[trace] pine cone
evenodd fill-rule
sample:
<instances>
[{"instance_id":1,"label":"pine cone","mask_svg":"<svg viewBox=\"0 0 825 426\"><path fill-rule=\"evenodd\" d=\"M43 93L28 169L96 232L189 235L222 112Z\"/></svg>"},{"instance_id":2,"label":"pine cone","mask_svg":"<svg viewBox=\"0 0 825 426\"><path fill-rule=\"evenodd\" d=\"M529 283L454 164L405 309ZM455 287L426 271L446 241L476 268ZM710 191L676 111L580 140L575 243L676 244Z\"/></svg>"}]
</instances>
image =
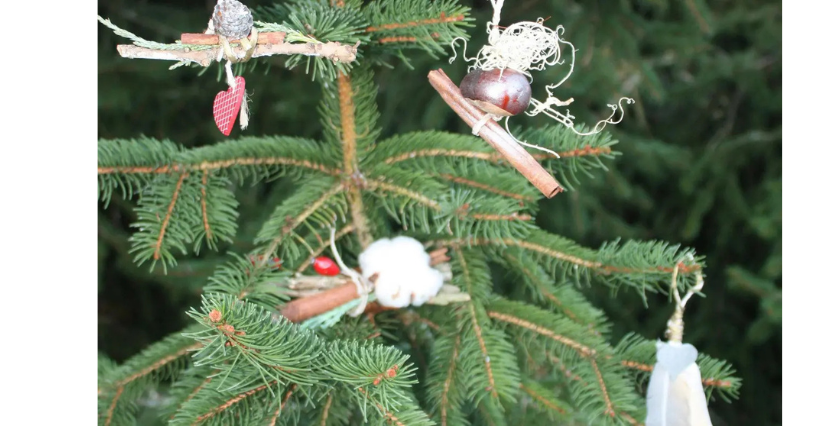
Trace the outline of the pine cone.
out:
<instances>
[{"instance_id":1,"label":"pine cone","mask_svg":"<svg viewBox=\"0 0 825 426\"><path fill-rule=\"evenodd\" d=\"M212 17L215 33L223 36L230 40L238 39L248 37L253 27L253 20L252 15L248 7L236 0L218 0L213 13Z\"/></svg>"}]
</instances>

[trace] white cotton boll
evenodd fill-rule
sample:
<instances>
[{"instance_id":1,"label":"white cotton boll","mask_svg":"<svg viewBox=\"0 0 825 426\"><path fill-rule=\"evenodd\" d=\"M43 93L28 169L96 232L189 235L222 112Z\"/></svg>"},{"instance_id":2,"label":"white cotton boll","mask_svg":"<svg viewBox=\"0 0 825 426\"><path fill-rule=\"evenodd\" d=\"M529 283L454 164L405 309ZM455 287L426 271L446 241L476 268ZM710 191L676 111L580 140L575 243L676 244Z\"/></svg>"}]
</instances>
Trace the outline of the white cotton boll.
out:
<instances>
[{"instance_id":1,"label":"white cotton boll","mask_svg":"<svg viewBox=\"0 0 825 426\"><path fill-rule=\"evenodd\" d=\"M410 237L400 236L395 238L377 240L359 255L359 262L363 276L368 278L377 273L378 277L375 283L375 292L376 300L383 306L398 308L409 306L420 306L436 295L443 285L443 275L437 270L430 267L430 257L421 243Z\"/></svg>"},{"instance_id":2,"label":"white cotton boll","mask_svg":"<svg viewBox=\"0 0 825 426\"><path fill-rule=\"evenodd\" d=\"M657 342L657 361L654 367L647 390L647 417L645 422L646 426L712 426L702 385L700 371L695 361L698 355L696 348L689 344Z\"/></svg>"}]
</instances>

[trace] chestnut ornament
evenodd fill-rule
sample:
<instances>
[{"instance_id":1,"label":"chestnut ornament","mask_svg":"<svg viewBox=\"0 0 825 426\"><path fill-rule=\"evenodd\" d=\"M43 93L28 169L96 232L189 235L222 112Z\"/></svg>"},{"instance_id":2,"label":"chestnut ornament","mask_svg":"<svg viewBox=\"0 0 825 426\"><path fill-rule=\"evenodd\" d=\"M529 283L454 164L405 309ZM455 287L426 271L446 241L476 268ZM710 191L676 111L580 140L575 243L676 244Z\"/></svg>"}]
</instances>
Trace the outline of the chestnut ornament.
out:
<instances>
[{"instance_id":1,"label":"chestnut ornament","mask_svg":"<svg viewBox=\"0 0 825 426\"><path fill-rule=\"evenodd\" d=\"M340 269L336 262L328 257L322 256L314 259L313 263L313 267L316 272L321 275L330 276L335 276L340 273Z\"/></svg>"},{"instance_id":2,"label":"chestnut ornament","mask_svg":"<svg viewBox=\"0 0 825 426\"><path fill-rule=\"evenodd\" d=\"M475 69L464 77L459 86L461 94L481 110L497 116L513 116L525 111L529 106L532 93L529 81L526 76L510 68L505 68L504 70L498 69L487 70Z\"/></svg>"}]
</instances>

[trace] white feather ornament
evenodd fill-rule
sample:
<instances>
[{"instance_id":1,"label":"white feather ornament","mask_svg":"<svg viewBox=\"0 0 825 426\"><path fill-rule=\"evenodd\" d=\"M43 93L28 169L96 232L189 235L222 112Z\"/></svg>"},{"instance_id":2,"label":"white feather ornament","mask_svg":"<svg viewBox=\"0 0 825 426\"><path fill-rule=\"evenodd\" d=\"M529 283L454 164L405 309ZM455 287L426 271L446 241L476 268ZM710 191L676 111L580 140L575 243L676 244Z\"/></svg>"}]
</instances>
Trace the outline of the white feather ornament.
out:
<instances>
[{"instance_id":1,"label":"white feather ornament","mask_svg":"<svg viewBox=\"0 0 825 426\"><path fill-rule=\"evenodd\" d=\"M648 385L646 405L647 409L646 426L712 426L698 366L695 362L698 356L698 351L693 345L682 343L684 325L683 316L686 303L691 296L702 288L704 283L701 271L695 272L696 285L689 290L683 299L678 295L677 278L679 267L684 265L680 263L674 269L672 284L672 290L676 303L674 314L668 322L668 342L657 341L657 359Z\"/></svg>"},{"instance_id":2,"label":"white feather ornament","mask_svg":"<svg viewBox=\"0 0 825 426\"><path fill-rule=\"evenodd\" d=\"M645 426L712 426L709 415L698 366L695 362L699 352L693 345L674 342L665 343L660 341L657 345L657 361L654 367L647 390L647 416Z\"/></svg>"}]
</instances>

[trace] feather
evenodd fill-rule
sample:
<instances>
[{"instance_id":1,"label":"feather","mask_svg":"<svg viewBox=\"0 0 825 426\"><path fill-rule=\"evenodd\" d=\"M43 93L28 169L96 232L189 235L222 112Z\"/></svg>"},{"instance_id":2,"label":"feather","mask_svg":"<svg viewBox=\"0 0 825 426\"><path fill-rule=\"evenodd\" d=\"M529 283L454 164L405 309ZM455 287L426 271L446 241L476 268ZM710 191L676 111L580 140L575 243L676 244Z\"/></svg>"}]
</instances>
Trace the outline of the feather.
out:
<instances>
[{"instance_id":1,"label":"feather","mask_svg":"<svg viewBox=\"0 0 825 426\"><path fill-rule=\"evenodd\" d=\"M699 353L692 345L673 342L657 342L657 361L652 372L647 392L647 417L645 422L646 426L712 426L702 385L700 371L695 361Z\"/></svg>"}]
</instances>

